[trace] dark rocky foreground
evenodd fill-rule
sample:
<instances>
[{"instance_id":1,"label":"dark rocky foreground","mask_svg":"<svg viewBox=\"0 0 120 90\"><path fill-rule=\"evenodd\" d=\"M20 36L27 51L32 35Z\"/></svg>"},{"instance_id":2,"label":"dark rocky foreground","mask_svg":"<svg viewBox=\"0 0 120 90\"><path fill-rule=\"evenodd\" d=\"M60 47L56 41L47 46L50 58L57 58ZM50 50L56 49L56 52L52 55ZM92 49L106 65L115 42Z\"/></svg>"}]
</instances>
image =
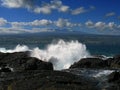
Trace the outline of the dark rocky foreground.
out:
<instances>
[{"instance_id":1,"label":"dark rocky foreground","mask_svg":"<svg viewBox=\"0 0 120 90\"><path fill-rule=\"evenodd\" d=\"M78 76L73 74L61 71L55 71L54 72L52 63L48 62L44 62L40 60L36 59L38 58L29 57L29 52L18 52L14 53L0 53L0 90L89 90L93 89L96 90L94 83L90 83L90 81L89 80L82 77L78 77Z\"/></svg>"},{"instance_id":2,"label":"dark rocky foreground","mask_svg":"<svg viewBox=\"0 0 120 90\"><path fill-rule=\"evenodd\" d=\"M1 79L0 86L0 90L90 90L94 89L92 90L98 90L96 89L95 89L94 85L90 83L90 81L85 79L81 77L76 77L78 76L69 73L57 71L49 71L44 70L40 71L27 71L21 72L7 73L3 75L1 75L0 81Z\"/></svg>"},{"instance_id":3,"label":"dark rocky foreground","mask_svg":"<svg viewBox=\"0 0 120 90\"><path fill-rule=\"evenodd\" d=\"M84 68L88 70L92 70L91 69L96 71L100 70L104 71L106 70L111 71L113 72L105 76L105 74L101 75L101 77L98 77L99 81L101 82L101 79L105 79L102 81L103 84L99 87L101 87L101 89L106 90L120 90L120 55L116 55L118 56L115 56L111 58L105 58L101 56L94 57L88 58L84 58L79 61L74 63L74 64L70 66L70 69L78 69L80 70Z\"/></svg>"},{"instance_id":4,"label":"dark rocky foreground","mask_svg":"<svg viewBox=\"0 0 120 90\"><path fill-rule=\"evenodd\" d=\"M101 69L106 69L104 68L108 69L106 68L111 69L116 69L120 68L120 55L116 55L118 56L114 56L113 58L107 58L105 59L104 57L100 56L88 58L84 58L77 62L76 61L73 65L72 64L70 68L88 68Z\"/></svg>"},{"instance_id":5,"label":"dark rocky foreground","mask_svg":"<svg viewBox=\"0 0 120 90\"><path fill-rule=\"evenodd\" d=\"M40 60L38 60L38 59L33 57L29 57L29 52L18 52L14 53L0 53L0 63L1 71L7 70L8 69L15 72L19 71L30 70L53 70L53 66L52 63L48 62L44 62Z\"/></svg>"},{"instance_id":6,"label":"dark rocky foreground","mask_svg":"<svg viewBox=\"0 0 120 90\"><path fill-rule=\"evenodd\" d=\"M48 62L44 62L41 60L36 59L38 58L29 57L29 52L18 52L14 53L0 53L0 90L120 90L120 56L116 56L112 58L108 58L105 60L103 60L103 57L95 57L82 59L72 65L71 65L70 69L66 70L58 71L53 70L53 66L52 63ZM113 72L105 77L104 78L98 77L100 78L96 78L89 76L89 75L91 71L90 70L94 71L93 69L97 70L95 71L102 70L113 70ZM83 75L83 70L86 73L84 74Z\"/></svg>"}]
</instances>

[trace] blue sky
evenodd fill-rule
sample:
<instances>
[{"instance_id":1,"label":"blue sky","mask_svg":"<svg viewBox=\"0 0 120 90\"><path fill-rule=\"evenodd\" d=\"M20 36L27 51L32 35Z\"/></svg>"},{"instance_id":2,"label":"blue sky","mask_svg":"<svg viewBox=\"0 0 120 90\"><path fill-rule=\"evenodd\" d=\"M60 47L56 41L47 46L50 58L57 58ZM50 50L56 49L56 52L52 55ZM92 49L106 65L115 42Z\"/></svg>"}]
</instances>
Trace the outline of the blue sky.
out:
<instances>
[{"instance_id":1,"label":"blue sky","mask_svg":"<svg viewBox=\"0 0 120 90\"><path fill-rule=\"evenodd\" d=\"M64 30L69 32L76 31L85 32L95 34L103 34L116 35L120 35L120 10L119 12L120 7L119 2L120 4L120 0L0 0L0 34L13 34L30 33L49 32L55 32L63 29Z\"/></svg>"}]
</instances>

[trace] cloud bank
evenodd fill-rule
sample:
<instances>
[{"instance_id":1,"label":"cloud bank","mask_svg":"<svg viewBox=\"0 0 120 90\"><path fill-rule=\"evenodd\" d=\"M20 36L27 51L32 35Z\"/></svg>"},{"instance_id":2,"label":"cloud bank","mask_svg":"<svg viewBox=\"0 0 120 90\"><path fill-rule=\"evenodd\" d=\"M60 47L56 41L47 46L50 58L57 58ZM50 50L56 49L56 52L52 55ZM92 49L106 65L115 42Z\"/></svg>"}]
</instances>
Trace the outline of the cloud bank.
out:
<instances>
[{"instance_id":1,"label":"cloud bank","mask_svg":"<svg viewBox=\"0 0 120 90\"><path fill-rule=\"evenodd\" d=\"M58 20L52 21L53 20L41 19L42 20L37 19L29 22L10 22L7 20L3 18L0 18L0 34L9 34L13 33L11 34L27 33L31 33L46 32L52 32L56 31L56 29L60 30L63 29L67 30L74 31L76 27L79 31L80 28L83 28L84 31L85 28L89 29L102 30L100 31L111 30L120 31L120 25L115 23L116 22L108 22L108 23L100 21L96 22L94 22L90 20L86 21L87 22L79 23L71 22L70 20L61 18L58 18Z\"/></svg>"},{"instance_id":2,"label":"cloud bank","mask_svg":"<svg viewBox=\"0 0 120 90\"><path fill-rule=\"evenodd\" d=\"M7 22L8 21L3 18L0 18L0 26L2 26L6 25Z\"/></svg>"},{"instance_id":3,"label":"cloud bank","mask_svg":"<svg viewBox=\"0 0 120 90\"><path fill-rule=\"evenodd\" d=\"M28 10L28 11L32 11L32 12L40 14L42 13L43 14L48 14L52 13L52 11L56 10L56 11L64 13L68 13L74 15L76 15L88 12L89 11L93 10L96 8L93 6L88 7L90 8L86 8L82 6L75 9L73 9L69 6L68 5L64 5L62 1L60 0L52 0L48 3L44 2L40 3L40 5L35 4L35 0L1 0L2 4L1 2L1 5L7 8L24 8Z\"/></svg>"},{"instance_id":4,"label":"cloud bank","mask_svg":"<svg viewBox=\"0 0 120 90\"><path fill-rule=\"evenodd\" d=\"M63 30L63 28L67 30L68 29L73 29L75 27L80 27L80 24L78 23L71 22L67 19L59 18L59 19L55 21L44 19L39 20L37 19L30 22L16 22L18 21L14 22L10 22L3 18L0 18L0 34L9 34L13 33L11 34L27 33L31 33L46 32L54 32L57 27L57 29L62 28ZM55 29L53 28L50 27L55 27Z\"/></svg>"},{"instance_id":5,"label":"cloud bank","mask_svg":"<svg viewBox=\"0 0 120 90\"><path fill-rule=\"evenodd\" d=\"M85 24L86 27L88 28L92 28L100 30L120 30L120 25L118 25L113 22L106 23L101 21L95 22L95 23L90 20L88 20Z\"/></svg>"},{"instance_id":6,"label":"cloud bank","mask_svg":"<svg viewBox=\"0 0 120 90\"><path fill-rule=\"evenodd\" d=\"M35 0L1 0L2 2L2 4L1 5L8 8L24 8L31 9L33 6L33 1Z\"/></svg>"}]
</instances>

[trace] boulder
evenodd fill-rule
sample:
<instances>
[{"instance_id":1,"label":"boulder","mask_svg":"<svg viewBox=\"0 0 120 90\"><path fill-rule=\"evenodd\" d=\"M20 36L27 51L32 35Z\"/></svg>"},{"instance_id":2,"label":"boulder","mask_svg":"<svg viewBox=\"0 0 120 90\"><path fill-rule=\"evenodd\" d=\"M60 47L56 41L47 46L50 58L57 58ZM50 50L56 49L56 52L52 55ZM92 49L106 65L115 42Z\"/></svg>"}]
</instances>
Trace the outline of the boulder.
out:
<instances>
[{"instance_id":1,"label":"boulder","mask_svg":"<svg viewBox=\"0 0 120 90\"><path fill-rule=\"evenodd\" d=\"M34 57L29 57L29 52L17 52L13 53L0 53L0 68L4 68L2 69L7 68L8 68L8 67L12 69L14 72L17 71L32 70L53 70L53 66L52 63L48 62L43 62L43 61L38 59ZM3 69L2 71L4 71Z\"/></svg>"},{"instance_id":2,"label":"boulder","mask_svg":"<svg viewBox=\"0 0 120 90\"><path fill-rule=\"evenodd\" d=\"M116 72L118 71L111 73L108 77L108 82L111 82L109 83L114 82L119 82L120 84L120 72Z\"/></svg>"},{"instance_id":3,"label":"boulder","mask_svg":"<svg viewBox=\"0 0 120 90\"><path fill-rule=\"evenodd\" d=\"M70 68L93 68L98 69L99 68L103 68L107 67L107 63L103 60L99 58L84 58L80 60L81 61L75 62L72 66L71 64Z\"/></svg>"},{"instance_id":4,"label":"boulder","mask_svg":"<svg viewBox=\"0 0 120 90\"><path fill-rule=\"evenodd\" d=\"M74 64L69 67L72 68L94 68L99 69L97 68L102 69L106 68L109 69L116 69L120 68L120 55L117 55L112 58L106 58L106 59L102 56L98 55L100 56L95 56L88 58L84 58L80 60L79 61L74 63Z\"/></svg>"},{"instance_id":5,"label":"boulder","mask_svg":"<svg viewBox=\"0 0 120 90\"><path fill-rule=\"evenodd\" d=\"M120 68L120 55L117 55L113 57L113 60L111 60L111 67L114 68Z\"/></svg>"},{"instance_id":6,"label":"boulder","mask_svg":"<svg viewBox=\"0 0 120 90\"><path fill-rule=\"evenodd\" d=\"M108 80L109 86L106 90L120 90L120 71L116 71L112 73L108 76Z\"/></svg>"}]
</instances>

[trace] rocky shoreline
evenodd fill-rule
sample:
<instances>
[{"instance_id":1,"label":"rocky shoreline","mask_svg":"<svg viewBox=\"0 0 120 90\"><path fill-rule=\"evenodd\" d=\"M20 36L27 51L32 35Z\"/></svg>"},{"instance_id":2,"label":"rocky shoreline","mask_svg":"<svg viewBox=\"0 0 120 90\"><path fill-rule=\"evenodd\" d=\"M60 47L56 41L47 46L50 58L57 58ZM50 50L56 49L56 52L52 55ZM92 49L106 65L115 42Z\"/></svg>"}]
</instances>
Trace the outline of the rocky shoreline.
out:
<instances>
[{"instance_id":1,"label":"rocky shoreline","mask_svg":"<svg viewBox=\"0 0 120 90\"><path fill-rule=\"evenodd\" d=\"M102 56L98 56L89 58L84 58L79 61L74 63L68 70L63 70L59 71L53 70L53 64L50 62L43 62L43 61L33 57L29 57L29 52L17 52L13 53L0 53L0 90L120 90L120 57L119 55L115 56L112 58L107 58L105 61ZM97 78L97 79L92 77L92 78L87 76L87 75L92 72L90 70L94 71L105 70L111 70L113 71L104 78ZM100 81L103 79L102 83L107 83L105 87L105 84L100 84ZM86 71L87 73L86 77L84 76L83 71L84 71L86 75Z\"/></svg>"}]
</instances>

